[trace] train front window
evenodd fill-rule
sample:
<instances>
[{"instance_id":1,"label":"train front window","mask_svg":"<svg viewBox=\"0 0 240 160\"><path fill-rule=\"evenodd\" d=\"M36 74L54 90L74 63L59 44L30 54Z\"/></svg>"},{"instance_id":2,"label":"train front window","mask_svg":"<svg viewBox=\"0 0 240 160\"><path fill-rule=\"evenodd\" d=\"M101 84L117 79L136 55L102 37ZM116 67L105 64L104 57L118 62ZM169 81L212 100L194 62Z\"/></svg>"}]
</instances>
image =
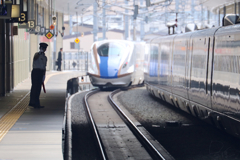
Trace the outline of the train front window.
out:
<instances>
[{"instance_id":1,"label":"train front window","mask_svg":"<svg viewBox=\"0 0 240 160\"><path fill-rule=\"evenodd\" d=\"M116 56L121 56L121 52L122 54L125 47L123 44L110 43L106 43L102 45L97 49L99 56L107 57Z\"/></svg>"}]
</instances>

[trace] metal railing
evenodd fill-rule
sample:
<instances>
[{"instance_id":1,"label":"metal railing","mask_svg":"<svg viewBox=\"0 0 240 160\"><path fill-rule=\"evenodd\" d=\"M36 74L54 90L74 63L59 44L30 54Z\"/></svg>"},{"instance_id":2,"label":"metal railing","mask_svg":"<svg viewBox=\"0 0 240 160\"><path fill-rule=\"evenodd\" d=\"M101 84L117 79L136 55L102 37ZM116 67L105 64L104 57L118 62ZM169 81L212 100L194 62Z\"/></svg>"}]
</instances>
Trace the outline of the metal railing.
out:
<instances>
[{"instance_id":1,"label":"metal railing","mask_svg":"<svg viewBox=\"0 0 240 160\"><path fill-rule=\"evenodd\" d=\"M82 52L63 52L62 55L62 62L61 69L64 70L74 70L85 71L85 73L88 69L88 52L80 51ZM56 62L57 60L57 56L59 55L55 55L54 58ZM55 71L57 69L57 65L56 64L53 68L54 68Z\"/></svg>"}]
</instances>

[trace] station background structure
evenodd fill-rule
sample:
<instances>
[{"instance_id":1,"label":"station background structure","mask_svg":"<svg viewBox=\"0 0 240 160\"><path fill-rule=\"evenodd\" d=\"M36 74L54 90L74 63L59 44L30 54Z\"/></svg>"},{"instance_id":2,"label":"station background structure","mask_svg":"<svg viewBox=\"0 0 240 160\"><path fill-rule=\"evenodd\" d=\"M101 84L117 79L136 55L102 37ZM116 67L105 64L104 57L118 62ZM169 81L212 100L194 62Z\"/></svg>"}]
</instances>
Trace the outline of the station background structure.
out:
<instances>
[{"instance_id":1,"label":"station background structure","mask_svg":"<svg viewBox=\"0 0 240 160\"><path fill-rule=\"evenodd\" d=\"M57 16L57 25L55 26L58 36L48 40L45 36L41 35L30 34L24 29L18 29L18 35L13 35L12 30L13 26L17 26L17 23L6 23L4 19L0 19L0 96L4 96L13 90L17 85L30 76L32 65L33 55L39 51L39 42L46 42L49 46L46 52L46 56L48 57L47 70L56 70L55 62L59 49L63 47L63 51L74 55L77 52L89 51L92 42L105 39L124 39L142 41L149 37L158 35L161 36L167 35L167 23L177 23L176 34L183 33L185 26L189 23L194 23L201 29L222 26L222 18L227 14L240 14L240 0L186 0L167 0L163 1L155 0L150 0L152 6L147 6L146 1L142 0L129 1L127 0L108 1L104 0L100 1L88 0L73 0L69 1L61 0L22 0L29 5L28 19L36 21L36 24L49 28L52 23L52 15ZM79 48L71 48L71 44L76 38L80 39ZM139 7L139 11L134 10L137 4ZM60 36L64 31L62 27L66 28L64 35ZM19 0L12 0L13 3L19 2ZM83 37L80 35L84 33Z\"/></svg>"},{"instance_id":2,"label":"station background structure","mask_svg":"<svg viewBox=\"0 0 240 160\"><path fill-rule=\"evenodd\" d=\"M30 75L32 68L32 63L34 54L39 51L39 43L44 42L49 45L46 52L46 55L48 59L47 66L48 71L53 69L53 56L53 51L59 50L63 45L63 38L59 33L57 37L53 37L50 41L43 35L29 34L26 29L18 28L18 35L13 35L12 30L13 26L18 26L18 23L6 23L4 19L0 19L0 96L4 96L5 94L10 92L20 83L24 80L30 77ZM28 11L28 19L35 20L35 23L39 25L43 25L47 28L49 28L52 22L52 17L51 10L49 10L49 5L44 1L40 3L40 1L30 0L23 2L28 4L33 7ZM64 13L59 12L54 13L58 16L57 25L54 27L59 27L55 30L59 30L62 32L63 21L63 17Z\"/></svg>"}]
</instances>

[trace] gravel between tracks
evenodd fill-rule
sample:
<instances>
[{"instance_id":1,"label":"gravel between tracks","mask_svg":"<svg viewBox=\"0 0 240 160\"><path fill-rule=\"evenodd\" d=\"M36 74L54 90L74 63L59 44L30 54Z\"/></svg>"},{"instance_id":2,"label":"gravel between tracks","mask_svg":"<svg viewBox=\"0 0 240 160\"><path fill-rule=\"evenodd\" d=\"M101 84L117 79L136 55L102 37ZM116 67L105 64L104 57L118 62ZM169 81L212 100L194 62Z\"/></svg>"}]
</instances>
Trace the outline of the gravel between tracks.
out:
<instances>
[{"instance_id":1,"label":"gravel between tracks","mask_svg":"<svg viewBox=\"0 0 240 160\"><path fill-rule=\"evenodd\" d=\"M240 159L240 141L237 139L222 132L210 125L164 102L150 95L147 91L145 87L134 89L126 91L122 94L117 97L119 101L134 116L165 148L175 159L190 160L201 160L205 159L212 160L235 160ZM170 120L170 122L174 121L179 123L173 123L167 124Z\"/></svg>"},{"instance_id":2,"label":"gravel between tracks","mask_svg":"<svg viewBox=\"0 0 240 160\"><path fill-rule=\"evenodd\" d=\"M72 160L93 160L97 159L97 152L95 147L96 147L94 139L93 132L86 116L86 112L84 108L86 106L82 105L84 104L83 98L87 92L83 92L73 97L71 105L72 113L71 111L72 117Z\"/></svg>"}]
</instances>

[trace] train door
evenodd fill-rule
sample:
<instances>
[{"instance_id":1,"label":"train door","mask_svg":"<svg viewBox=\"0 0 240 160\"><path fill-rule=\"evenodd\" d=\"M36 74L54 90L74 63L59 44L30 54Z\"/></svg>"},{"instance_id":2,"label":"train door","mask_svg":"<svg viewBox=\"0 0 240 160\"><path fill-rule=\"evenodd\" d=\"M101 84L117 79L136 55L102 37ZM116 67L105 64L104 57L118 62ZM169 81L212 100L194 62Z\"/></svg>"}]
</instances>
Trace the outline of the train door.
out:
<instances>
[{"instance_id":1,"label":"train door","mask_svg":"<svg viewBox=\"0 0 240 160\"><path fill-rule=\"evenodd\" d=\"M239 46L240 40L239 28L233 26L231 29L229 26L227 32L225 27L219 29L216 33L215 37L214 60L213 74L212 83L213 83L212 90L213 88L212 95L212 107L213 109L226 114L231 113L239 113L240 107L240 88L239 90L240 82L240 74L239 70L240 56L239 52L240 48Z\"/></svg>"},{"instance_id":2,"label":"train door","mask_svg":"<svg viewBox=\"0 0 240 160\"><path fill-rule=\"evenodd\" d=\"M205 100L206 100L204 105L208 107L209 108L211 108L211 93L212 89L211 84L212 84L211 80L212 72L212 66L213 60L212 62L213 56L213 37L207 37L206 40L206 44L207 48L206 53L207 51L206 55L207 53L206 62L207 60L206 65L206 77L205 88L206 86L205 90L206 94L205 95Z\"/></svg>"},{"instance_id":3,"label":"train door","mask_svg":"<svg viewBox=\"0 0 240 160\"><path fill-rule=\"evenodd\" d=\"M189 44L189 48L186 55L186 84L187 88L185 89L187 89L188 99L190 99L189 97L190 81L191 73L192 57L191 59L192 55L193 45L193 41L192 37L191 37L188 43Z\"/></svg>"},{"instance_id":4,"label":"train door","mask_svg":"<svg viewBox=\"0 0 240 160\"><path fill-rule=\"evenodd\" d=\"M197 102L205 106L207 106L209 97L208 92L208 84L207 86L208 80L208 69L209 53L210 39L207 39L206 36L202 36L201 33L195 35L192 40L192 47L191 62L191 69L190 80L189 97L190 101Z\"/></svg>"}]
</instances>

